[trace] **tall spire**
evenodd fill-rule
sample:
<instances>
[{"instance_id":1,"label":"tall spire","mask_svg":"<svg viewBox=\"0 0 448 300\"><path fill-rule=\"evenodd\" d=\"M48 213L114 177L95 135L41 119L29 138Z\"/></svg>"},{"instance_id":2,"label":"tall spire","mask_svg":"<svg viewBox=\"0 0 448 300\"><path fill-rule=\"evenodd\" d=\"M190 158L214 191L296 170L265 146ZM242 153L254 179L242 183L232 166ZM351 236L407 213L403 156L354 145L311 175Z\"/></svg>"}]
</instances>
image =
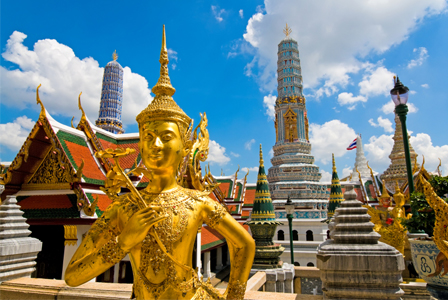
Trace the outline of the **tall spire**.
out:
<instances>
[{"instance_id":1,"label":"tall spire","mask_svg":"<svg viewBox=\"0 0 448 300\"><path fill-rule=\"evenodd\" d=\"M368 167L367 166L367 160L364 153L362 141L361 134L357 134L356 149L356 153L355 164L351 174L351 180L352 182L356 182L360 181L359 174L361 174L361 177L365 178L366 177L370 177L370 172ZM355 171L358 170L359 172Z\"/></svg>"},{"instance_id":2,"label":"tall spire","mask_svg":"<svg viewBox=\"0 0 448 300\"><path fill-rule=\"evenodd\" d=\"M344 199L340 182L338 176L336 167L335 163L334 154L332 154L333 169L332 178L330 197L330 199L328 211L328 216L331 217L333 216L336 209Z\"/></svg>"},{"instance_id":3,"label":"tall spire","mask_svg":"<svg viewBox=\"0 0 448 300\"><path fill-rule=\"evenodd\" d=\"M264 163L262 153L262 146L260 143L260 164L258 173L256 190L254 204L251 216L251 220L256 221L275 221L274 207L273 206L269 190L268 182L266 176L264 167Z\"/></svg>"},{"instance_id":4,"label":"tall spire","mask_svg":"<svg viewBox=\"0 0 448 300\"><path fill-rule=\"evenodd\" d=\"M407 178L407 170L406 166L404 145L403 138L401 123L397 114L395 114L395 132L393 137L394 143L393 148L389 157L391 159L391 163L386 171L381 175L381 179L385 181L387 189L390 191L394 191L395 185L395 181L399 180L398 181L399 185L401 186L408 181ZM415 167L417 154L410 143L409 144L412 169Z\"/></svg>"},{"instance_id":5,"label":"tall spire","mask_svg":"<svg viewBox=\"0 0 448 300\"><path fill-rule=\"evenodd\" d=\"M169 63L167 47L166 46L166 42L165 25L163 25L163 30L162 43L160 57L159 61L161 65L160 70L160 76L158 81L156 85L152 88L152 92L157 96L162 96L166 95L169 96L173 96L175 92L175 88L171 84L168 72L168 63Z\"/></svg>"},{"instance_id":6,"label":"tall spire","mask_svg":"<svg viewBox=\"0 0 448 300\"><path fill-rule=\"evenodd\" d=\"M185 139L190 137L192 122L191 120L172 98L175 92L175 88L171 84L168 72L168 62L169 64L168 53L166 43L165 25L163 25L163 30L161 52L159 61L161 65L160 68L160 76L156 85L152 88L152 92L156 95L152 101L136 118L137 121L140 125L150 119L153 120L159 119L160 120L171 120L177 122L182 132L185 133Z\"/></svg>"},{"instance_id":7,"label":"tall spire","mask_svg":"<svg viewBox=\"0 0 448 300\"><path fill-rule=\"evenodd\" d=\"M279 267L280 257L284 250L282 246L273 242L273 237L276 231L277 225L284 225L280 222L276 221L273 204L271 198L264 168L264 163L262 153L262 147L260 143L260 162L255 197L250 221L243 223L249 226L256 244L255 256L253 266L254 269L270 269Z\"/></svg>"},{"instance_id":8,"label":"tall spire","mask_svg":"<svg viewBox=\"0 0 448 300\"><path fill-rule=\"evenodd\" d=\"M121 117L122 112L123 92L123 68L117 61L118 56L115 50L112 56L113 61L111 61L105 66L104 70L102 86L100 107L98 119L95 121L96 126L113 133L123 133Z\"/></svg>"}]
</instances>

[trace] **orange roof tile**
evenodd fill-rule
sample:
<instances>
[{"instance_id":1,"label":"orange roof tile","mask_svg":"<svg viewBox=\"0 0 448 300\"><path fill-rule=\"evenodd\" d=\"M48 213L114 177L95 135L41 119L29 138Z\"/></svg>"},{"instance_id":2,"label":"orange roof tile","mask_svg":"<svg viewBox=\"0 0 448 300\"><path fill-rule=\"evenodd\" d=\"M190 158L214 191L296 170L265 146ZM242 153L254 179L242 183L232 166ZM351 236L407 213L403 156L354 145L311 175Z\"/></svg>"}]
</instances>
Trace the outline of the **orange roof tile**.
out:
<instances>
[{"instance_id":1,"label":"orange roof tile","mask_svg":"<svg viewBox=\"0 0 448 300\"><path fill-rule=\"evenodd\" d=\"M254 203L256 189L255 188L253 189L246 189L245 197L244 202L245 205L252 204Z\"/></svg>"},{"instance_id":2,"label":"orange roof tile","mask_svg":"<svg viewBox=\"0 0 448 300\"><path fill-rule=\"evenodd\" d=\"M31 196L24 199L18 202L22 210L31 209L61 209L70 208L73 206L67 195L34 195L36 196Z\"/></svg>"},{"instance_id":3,"label":"orange roof tile","mask_svg":"<svg viewBox=\"0 0 448 300\"><path fill-rule=\"evenodd\" d=\"M230 184L229 182L224 182L220 184L219 187L223 193L224 195L224 197L228 197Z\"/></svg>"},{"instance_id":4,"label":"orange roof tile","mask_svg":"<svg viewBox=\"0 0 448 300\"><path fill-rule=\"evenodd\" d=\"M244 217L248 217L249 216L251 211L247 210L243 210L241 216Z\"/></svg>"},{"instance_id":5,"label":"orange roof tile","mask_svg":"<svg viewBox=\"0 0 448 300\"><path fill-rule=\"evenodd\" d=\"M91 196L93 196L95 200L98 196L98 202L97 206L101 211L105 211L107 208L112 202L108 196L106 195L98 194L94 194Z\"/></svg>"},{"instance_id":6,"label":"orange roof tile","mask_svg":"<svg viewBox=\"0 0 448 300\"><path fill-rule=\"evenodd\" d=\"M214 229L211 228L207 226L203 226L201 232L201 251L207 250L208 249L225 243L225 238L218 232Z\"/></svg>"},{"instance_id":7,"label":"orange roof tile","mask_svg":"<svg viewBox=\"0 0 448 300\"><path fill-rule=\"evenodd\" d=\"M98 138L98 139L105 150L106 149L110 148L112 149L116 149L117 147L125 149L129 148L137 150L134 153L124 157L121 157L119 160L120 166L124 169L129 169L133 167L139 154L138 140L134 143L116 144L101 138ZM114 164L114 161L111 159L109 159L110 162Z\"/></svg>"},{"instance_id":8,"label":"orange roof tile","mask_svg":"<svg viewBox=\"0 0 448 300\"><path fill-rule=\"evenodd\" d=\"M83 176L94 179L103 180L105 179L105 177L102 172L101 172L88 147L79 145L75 143L69 141L65 141L66 145L69 150L72 157L78 168L84 159L85 164L83 170Z\"/></svg>"},{"instance_id":9,"label":"orange roof tile","mask_svg":"<svg viewBox=\"0 0 448 300\"><path fill-rule=\"evenodd\" d=\"M218 201L215 196L213 192L209 194L209 197L214 200L217 201Z\"/></svg>"}]
</instances>

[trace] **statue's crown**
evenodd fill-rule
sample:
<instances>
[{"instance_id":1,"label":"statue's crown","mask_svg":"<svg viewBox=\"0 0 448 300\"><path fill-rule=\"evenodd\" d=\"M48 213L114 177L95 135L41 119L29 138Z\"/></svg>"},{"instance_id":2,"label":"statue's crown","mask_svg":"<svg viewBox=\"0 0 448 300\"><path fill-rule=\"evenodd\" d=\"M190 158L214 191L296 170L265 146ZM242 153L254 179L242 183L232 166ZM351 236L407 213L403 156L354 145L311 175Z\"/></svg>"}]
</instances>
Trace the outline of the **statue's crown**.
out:
<instances>
[{"instance_id":1,"label":"statue's crown","mask_svg":"<svg viewBox=\"0 0 448 300\"><path fill-rule=\"evenodd\" d=\"M171 84L168 72L168 54L166 46L165 25L163 27L163 32L161 52L159 61L161 65L160 70L160 76L158 82L152 89L152 91L155 95L155 97L149 105L145 109L140 112L136 118L139 126L149 121L157 120L172 121L177 123L182 134L187 135L190 127L192 127L191 120L177 104L172 97L175 92L175 88Z\"/></svg>"}]
</instances>

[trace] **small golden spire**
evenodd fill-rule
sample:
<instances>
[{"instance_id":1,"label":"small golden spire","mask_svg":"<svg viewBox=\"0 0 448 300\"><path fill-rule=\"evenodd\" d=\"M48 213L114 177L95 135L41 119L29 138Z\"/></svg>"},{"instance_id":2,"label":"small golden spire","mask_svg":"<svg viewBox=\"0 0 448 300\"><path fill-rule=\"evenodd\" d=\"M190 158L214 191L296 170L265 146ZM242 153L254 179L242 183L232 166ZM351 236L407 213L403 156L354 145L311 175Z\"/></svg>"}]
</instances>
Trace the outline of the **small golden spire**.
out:
<instances>
[{"instance_id":1,"label":"small golden spire","mask_svg":"<svg viewBox=\"0 0 448 300\"><path fill-rule=\"evenodd\" d=\"M168 62L169 64L168 54L166 46L166 42L165 25L163 25L163 29L162 44L160 57L159 61L161 65L160 70L160 76L158 81L156 85L152 88L152 92L157 96L162 96L166 95L169 96L173 96L176 90L172 87L168 73Z\"/></svg>"},{"instance_id":2,"label":"small golden spire","mask_svg":"<svg viewBox=\"0 0 448 300\"><path fill-rule=\"evenodd\" d=\"M332 159L333 167L333 171L334 173L337 172L335 162L334 153L332 153Z\"/></svg>"},{"instance_id":3,"label":"small golden spire","mask_svg":"<svg viewBox=\"0 0 448 300\"><path fill-rule=\"evenodd\" d=\"M286 22L286 26L284 30L283 29L283 33L287 36L285 37L289 37L289 35L290 35L292 31L290 27L289 28L287 23Z\"/></svg>"},{"instance_id":4,"label":"small golden spire","mask_svg":"<svg viewBox=\"0 0 448 300\"><path fill-rule=\"evenodd\" d=\"M260 163L259 161L260 167L264 167L263 153L262 150L262 145L260 142Z\"/></svg>"},{"instance_id":5,"label":"small golden spire","mask_svg":"<svg viewBox=\"0 0 448 300\"><path fill-rule=\"evenodd\" d=\"M380 198L388 198L390 197L388 192L386 188L386 184L384 178L382 181L382 194ZM397 185L398 187L398 183L397 181Z\"/></svg>"},{"instance_id":6,"label":"small golden spire","mask_svg":"<svg viewBox=\"0 0 448 300\"><path fill-rule=\"evenodd\" d=\"M117 50L115 50L112 56L113 60L116 61L118 57L118 55L116 51Z\"/></svg>"},{"instance_id":7,"label":"small golden spire","mask_svg":"<svg viewBox=\"0 0 448 300\"><path fill-rule=\"evenodd\" d=\"M86 116L83 108L81 104L81 96L82 92L81 91L78 97L78 108L82 111L82 115L81 120L86 120ZM81 121L80 122L81 124Z\"/></svg>"},{"instance_id":8,"label":"small golden spire","mask_svg":"<svg viewBox=\"0 0 448 300\"><path fill-rule=\"evenodd\" d=\"M37 104L40 104L41 106L41 110L39 118L44 117L46 117L46 111L44 106L41 100L40 101L39 93L39 89L41 86L41 85L40 83L36 90L36 98Z\"/></svg>"},{"instance_id":9,"label":"small golden spire","mask_svg":"<svg viewBox=\"0 0 448 300\"><path fill-rule=\"evenodd\" d=\"M402 193L401 192L399 185L398 180L394 181L396 182L395 188L396 194L398 193Z\"/></svg>"}]
</instances>

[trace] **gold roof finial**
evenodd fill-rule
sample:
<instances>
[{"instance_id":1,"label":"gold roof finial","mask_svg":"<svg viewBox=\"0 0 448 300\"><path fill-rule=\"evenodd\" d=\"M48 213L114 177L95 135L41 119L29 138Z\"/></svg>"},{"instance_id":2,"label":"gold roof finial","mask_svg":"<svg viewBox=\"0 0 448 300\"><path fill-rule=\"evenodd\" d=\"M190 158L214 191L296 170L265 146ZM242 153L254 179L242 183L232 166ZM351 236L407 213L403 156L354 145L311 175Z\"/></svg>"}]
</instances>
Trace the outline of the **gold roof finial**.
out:
<instances>
[{"instance_id":1,"label":"gold roof finial","mask_svg":"<svg viewBox=\"0 0 448 300\"><path fill-rule=\"evenodd\" d=\"M82 114L81 120L86 120L86 116L83 108L81 104L81 97L82 93L81 91L78 97L78 108L81 110ZM80 122L81 124L81 121Z\"/></svg>"},{"instance_id":2,"label":"gold roof finial","mask_svg":"<svg viewBox=\"0 0 448 300\"><path fill-rule=\"evenodd\" d=\"M260 167L264 167L263 153L262 150L262 145L260 142L260 163L259 161Z\"/></svg>"},{"instance_id":3,"label":"gold roof finial","mask_svg":"<svg viewBox=\"0 0 448 300\"><path fill-rule=\"evenodd\" d=\"M115 50L112 56L113 60L116 61L118 57L118 55L116 51L117 50Z\"/></svg>"},{"instance_id":4,"label":"gold roof finial","mask_svg":"<svg viewBox=\"0 0 448 300\"><path fill-rule=\"evenodd\" d=\"M40 101L39 93L39 89L41 86L41 85L40 83L36 90L36 98L37 104L40 104L41 106L41 110L39 118L44 117L46 117L46 111L44 106L41 100Z\"/></svg>"},{"instance_id":5,"label":"gold roof finial","mask_svg":"<svg viewBox=\"0 0 448 300\"><path fill-rule=\"evenodd\" d=\"M332 153L332 160L333 168L333 172L337 172L335 162L334 153Z\"/></svg>"},{"instance_id":6,"label":"gold roof finial","mask_svg":"<svg viewBox=\"0 0 448 300\"><path fill-rule=\"evenodd\" d=\"M287 36L285 37L289 37L289 35L290 35L292 31L290 27L289 27L287 23L286 22L286 26L284 30L283 29L283 33Z\"/></svg>"}]
</instances>

